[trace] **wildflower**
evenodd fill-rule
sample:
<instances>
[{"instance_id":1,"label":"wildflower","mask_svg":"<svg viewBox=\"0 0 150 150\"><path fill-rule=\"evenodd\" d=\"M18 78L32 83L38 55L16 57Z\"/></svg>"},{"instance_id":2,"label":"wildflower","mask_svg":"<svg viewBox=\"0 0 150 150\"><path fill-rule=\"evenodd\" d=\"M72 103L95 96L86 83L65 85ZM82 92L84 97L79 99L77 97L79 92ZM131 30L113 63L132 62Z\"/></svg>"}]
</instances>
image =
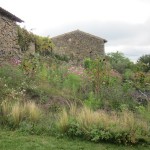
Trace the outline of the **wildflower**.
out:
<instances>
[{"instance_id":1,"label":"wildflower","mask_svg":"<svg viewBox=\"0 0 150 150\"><path fill-rule=\"evenodd\" d=\"M16 58L12 58L11 60L11 64L15 65L19 65L21 62L22 61Z\"/></svg>"}]
</instances>

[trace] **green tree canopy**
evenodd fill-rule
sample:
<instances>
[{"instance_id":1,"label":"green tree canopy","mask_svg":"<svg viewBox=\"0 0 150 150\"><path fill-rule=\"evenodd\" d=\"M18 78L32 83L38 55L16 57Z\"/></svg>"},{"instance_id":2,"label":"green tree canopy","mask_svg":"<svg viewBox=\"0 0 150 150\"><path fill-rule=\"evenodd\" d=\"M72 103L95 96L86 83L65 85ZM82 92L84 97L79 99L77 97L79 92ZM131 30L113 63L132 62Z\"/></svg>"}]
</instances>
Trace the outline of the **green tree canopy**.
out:
<instances>
[{"instance_id":1,"label":"green tree canopy","mask_svg":"<svg viewBox=\"0 0 150 150\"><path fill-rule=\"evenodd\" d=\"M144 55L139 58L137 62L137 64L141 65L141 70L145 72L149 72L150 70L150 54L146 54L148 55Z\"/></svg>"},{"instance_id":2,"label":"green tree canopy","mask_svg":"<svg viewBox=\"0 0 150 150\"><path fill-rule=\"evenodd\" d=\"M114 52L107 54L107 55L110 61L110 65L111 64L113 69L117 70L119 73L123 74L124 73L126 69L131 69L133 66L134 65L133 62L132 62L126 57L125 57L123 53L116 51L118 52Z\"/></svg>"}]
</instances>

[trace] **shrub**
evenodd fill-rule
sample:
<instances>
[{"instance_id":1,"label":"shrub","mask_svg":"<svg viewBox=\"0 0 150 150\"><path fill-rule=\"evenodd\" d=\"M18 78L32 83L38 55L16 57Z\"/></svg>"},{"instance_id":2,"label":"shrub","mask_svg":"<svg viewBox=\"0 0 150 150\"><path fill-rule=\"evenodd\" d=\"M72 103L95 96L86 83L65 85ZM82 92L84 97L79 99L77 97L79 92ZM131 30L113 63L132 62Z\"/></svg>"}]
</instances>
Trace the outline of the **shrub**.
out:
<instances>
[{"instance_id":1,"label":"shrub","mask_svg":"<svg viewBox=\"0 0 150 150\"><path fill-rule=\"evenodd\" d=\"M117 70L119 73L123 74L124 73L126 69L131 69L135 66L134 65L127 57L125 57L123 53L116 51L118 52L113 52L108 54L108 56L111 66L112 64L113 69Z\"/></svg>"},{"instance_id":2,"label":"shrub","mask_svg":"<svg viewBox=\"0 0 150 150\"><path fill-rule=\"evenodd\" d=\"M137 62L137 64L140 68L141 71L148 72L150 71L150 54L146 54L148 55L144 55L139 58Z\"/></svg>"}]
</instances>

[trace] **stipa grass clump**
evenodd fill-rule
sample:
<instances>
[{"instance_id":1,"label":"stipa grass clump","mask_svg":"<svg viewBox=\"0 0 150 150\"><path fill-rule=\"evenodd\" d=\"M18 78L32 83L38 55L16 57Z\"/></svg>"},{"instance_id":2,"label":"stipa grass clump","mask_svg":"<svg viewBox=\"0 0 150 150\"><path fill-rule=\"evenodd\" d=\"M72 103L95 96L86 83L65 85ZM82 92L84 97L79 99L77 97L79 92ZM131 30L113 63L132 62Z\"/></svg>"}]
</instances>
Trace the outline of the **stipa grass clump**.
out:
<instances>
[{"instance_id":1,"label":"stipa grass clump","mask_svg":"<svg viewBox=\"0 0 150 150\"><path fill-rule=\"evenodd\" d=\"M23 103L17 102L13 104L9 102L5 101L3 101L3 103L1 105L1 120L2 120L1 124L6 125L6 126L11 124L11 125L15 127L19 127L19 124L23 121L29 121L34 124L35 123L40 119L41 110L40 109L34 102L29 102Z\"/></svg>"},{"instance_id":2,"label":"stipa grass clump","mask_svg":"<svg viewBox=\"0 0 150 150\"><path fill-rule=\"evenodd\" d=\"M23 106L18 103L16 103L12 106L11 110L12 108L10 115L12 119L14 125L17 126L18 126L21 121L22 121L24 116L25 116L23 108Z\"/></svg>"},{"instance_id":3,"label":"stipa grass clump","mask_svg":"<svg viewBox=\"0 0 150 150\"><path fill-rule=\"evenodd\" d=\"M39 107L33 102L27 102L26 104L25 102L24 108L26 112L26 114L31 122L35 122L34 123L38 121L39 120L41 111Z\"/></svg>"},{"instance_id":4,"label":"stipa grass clump","mask_svg":"<svg viewBox=\"0 0 150 150\"><path fill-rule=\"evenodd\" d=\"M119 113L113 112L109 112L109 113L102 110L94 111L86 107L78 108L78 110L75 106L71 106L70 110L68 110L64 109L59 118L58 125L59 128L61 132L66 134L71 137L75 136L79 137L96 142L102 141L106 141L110 142L119 143L129 144L129 143L133 144L137 143L141 140L147 141L145 140L150 136L149 133L149 127L148 123L144 120L141 120L141 118L137 118L133 112L125 111Z\"/></svg>"}]
</instances>

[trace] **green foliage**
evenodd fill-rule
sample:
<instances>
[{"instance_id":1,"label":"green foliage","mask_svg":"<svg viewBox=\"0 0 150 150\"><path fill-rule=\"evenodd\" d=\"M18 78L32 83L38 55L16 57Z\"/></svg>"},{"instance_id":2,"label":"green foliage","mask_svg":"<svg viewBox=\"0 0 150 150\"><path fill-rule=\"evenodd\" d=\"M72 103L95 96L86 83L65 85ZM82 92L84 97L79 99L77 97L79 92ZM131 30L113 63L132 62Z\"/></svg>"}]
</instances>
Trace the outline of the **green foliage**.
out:
<instances>
[{"instance_id":1,"label":"green foliage","mask_svg":"<svg viewBox=\"0 0 150 150\"><path fill-rule=\"evenodd\" d=\"M34 35L33 33L29 32L24 28L22 28L18 26L18 43L23 53L24 52L25 52L29 50L29 46L31 43L35 44L35 51L43 55L51 55L52 53L52 51L53 43L52 43L50 38L49 37L45 37Z\"/></svg>"},{"instance_id":2,"label":"green foliage","mask_svg":"<svg viewBox=\"0 0 150 150\"><path fill-rule=\"evenodd\" d=\"M111 66L112 64L113 69L117 70L119 73L123 74L127 68L128 69L135 67L134 66L134 65L129 59L124 56L124 54L117 51L118 52L113 52L108 54L109 59Z\"/></svg>"},{"instance_id":3,"label":"green foliage","mask_svg":"<svg viewBox=\"0 0 150 150\"><path fill-rule=\"evenodd\" d=\"M147 124L149 127L149 104L144 105L144 107L137 102L134 94L136 91L136 87L142 88L148 91L150 78L149 77L149 73L140 72L130 67L124 70L123 76L113 70L112 70L108 61L104 58L100 58L95 60L87 59L85 61L85 68L77 66L71 66L62 64L62 62L57 60L52 57L47 57L36 54L34 55L29 55L23 58L21 64L17 65L0 66L0 104L4 104L0 106L0 126L12 128L17 127L22 132L33 134L50 134L54 131L54 134L63 134L66 130L66 135L73 137L80 137L95 142L104 141L120 143L137 143L141 140L146 141L146 138L149 139L149 135L147 131ZM22 112L26 106L25 103L30 100L36 102L44 111L41 118L37 119L38 113L34 113L35 107L29 104L28 107L29 111ZM64 105L68 108L72 102L72 100L78 104L79 108L71 108L72 110L67 110L61 111ZM59 129L62 128L62 130L58 130L57 124L60 120L58 120L61 116L61 122ZM91 109L80 107L84 104ZM11 106L6 107L10 102ZM58 113L61 112L58 117ZM104 113L106 111L109 113ZM57 98L54 97L61 97Z\"/></svg>"},{"instance_id":4,"label":"green foliage","mask_svg":"<svg viewBox=\"0 0 150 150\"><path fill-rule=\"evenodd\" d=\"M150 112L150 101L146 107L142 106L138 106L136 107L136 111L140 114L142 118L144 118L150 122L150 114L149 116Z\"/></svg>"},{"instance_id":5,"label":"green foliage","mask_svg":"<svg viewBox=\"0 0 150 150\"><path fill-rule=\"evenodd\" d=\"M69 62L69 58L65 55L62 55L54 54L54 57L59 60L67 62Z\"/></svg>"},{"instance_id":6,"label":"green foliage","mask_svg":"<svg viewBox=\"0 0 150 150\"><path fill-rule=\"evenodd\" d=\"M86 58L84 61L84 66L87 70L88 69L92 67L92 60L90 58Z\"/></svg>"},{"instance_id":7,"label":"green foliage","mask_svg":"<svg viewBox=\"0 0 150 150\"><path fill-rule=\"evenodd\" d=\"M104 82L105 83L109 84L109 73L110 69L108 63L107 63L105 58L99 58L95 60L86 59L84 63L84 64L87 68L87 71L91 78L93 84L93 88L92 86L94 93L96 93L98 95L100 91L101 86Z\"/></svg>"},{"instance_id":8,"label":"green foliage","mask_svg":"<svg viewBox=\"0 0 150 150\"><path fill-rule=\"evenodd\" d=\"M30 77L35 75L35 74L38 70L40 66L40 59L38 54L34 54L36 55L30 55L24 56L23 60L22 58L21 68L24 73L25 74L29 76Z\"/></svg>"},{"instance_id":9,"label":"green foliage","mask_svg":"<svg viewBox=\"0 0 150 150\"><path fill-rule=\"evenodd\" d=\"M82 82L81 83L81 78L78 76L73 74L69 74L65 80L64 82L64 86L67 87L67 88L72 90L73 94L77 94L77 92L80 87Z\"/></svg>"},{"instance_id":10,"label":"green foliage","mask_svg":"<svg viewBox=\"0 0 150 150\"><path fill-rule=\"evenodd\" d=\"M97 109L101 107L101 101L97 99L96 98L93 92L90 92L88 96L88 97L84 102L85 105L92 109Z\"/></svg>"},{"instance_id":11,"label":"green foliage","mask_svg":"<svg viewBox=\"0 0 150 150\"><path fill-rule=\"evenodd\" d=\"M133 70L129 69L126 69L123 75L123 78L126 80L132 80L133 76L134 76L134 74Z\"/></svg>"},{"instance_id":12,"label":"green foliage","mask_svg":"<svg viewBox=\"0 0 150 150\"><path fill-rule=\"evenodd\" d=\"M5 66L4 66L0 68L0 78L3 78L0 80L4 80L6 85L8 85L10 88L17 87L23 82L25 77L22 71L17 67L13 67L9 65Z\"/></svg>"},{"instance_id":13,"label":"green foliage","mask_svg":"<svg viewBox=\"0 0 150 150\"><path fill-rule=\"evenodd\" d=\"M100 108L112 110L115 109L115 110L119 110L121 105L124 104L129 105L127 106L131 109L133 109L134 105L136 105L132 98L132 93L134 90L134 88L130 85L126 83L122 83L121 78L121 77L112 70L111 69L109 63L105 58L99 58L101 59L94 60L86 59L85 62L87 68L88 76L90 76L92 84L90 85L92 86L91 91L90 93L94 93L91 95L87 95L88 98L86 98L85 104L91 107L92 108ZM127 79L127 74L126 77Z\"/></svg>"},{"instance_id":14,"label":"green foliage","mask_svg":"<svg viewBox=\"0 0 150 150\"><path fill-rule=\"evenodd\" d=\"M0 138L0 144L1 150L21 150L19 149L26 150L34 149L39 150L46 150L50 149L55 150L142 150L148 150L149 148L149 146L140 144L135 146L130 146L118 145L106 143L101 143L97 144L86 141L82 141L78 139L74 139L63 137L59 138L54 136L33 135L29 135L29 134L11 131L5 130L0 130L0 136L4 138Z\"/></svg>"},{"instance_id":15,"label":"green foliage","mask_svg":"<svg viewBox=\"0 0 150 150\"><path fill-rule=\"evenodd\" d=\"M38 52L43 55L45 56L46 55L52 54L52 51L53 43L52 43L50 38L48 37L43 37L35 35L35 46L36 52Z\"/></svg>"},{"instance_id":16,"label":"green foliage","mask_svg":"<svg viewBox=\"0 0 150 150\"><path fill-rule=\"evenodd\" d=\"M139 58L137 62L137 65L141 68L139 69L145 72L149 72L150 70L150 54L148 55L144 55Z\"/></svg>"},{"instance_id":17,"label":"green foliage","mask_svg":"<svg viewBox=\"0 0 150 150\"><path fill-rule=\"evenodd\" d=\"M142 140L144 141L150 136L149 133L148 123L144 120L140 121L140 119L136 118L135 117L133 113L128 111L124 111L119 114L117 114L109 112L109 114L103 111L93 111L86 107L85 107L78 109L74 109L74 111L73 112L71 107L69 111L65 110L61 113L60 118L58 121L59 127L60 128L62 133L66 134L71 137L78 137L95 142L105 141L110 142L128 144L135 144Z\"/></svg>"},{"instance_id":18,"label":"green foliage","mask_svg":"<svg viewBox=\"0 0 150 150\"><path fill-rule=\"evenodd\" d=\"M18 26L18 43L22 51L23 52L27 51L29 47L30 43L34 43L35 41L34 35L26 30L25 28L22 28Z\"/></svg>"}]
</instances>

